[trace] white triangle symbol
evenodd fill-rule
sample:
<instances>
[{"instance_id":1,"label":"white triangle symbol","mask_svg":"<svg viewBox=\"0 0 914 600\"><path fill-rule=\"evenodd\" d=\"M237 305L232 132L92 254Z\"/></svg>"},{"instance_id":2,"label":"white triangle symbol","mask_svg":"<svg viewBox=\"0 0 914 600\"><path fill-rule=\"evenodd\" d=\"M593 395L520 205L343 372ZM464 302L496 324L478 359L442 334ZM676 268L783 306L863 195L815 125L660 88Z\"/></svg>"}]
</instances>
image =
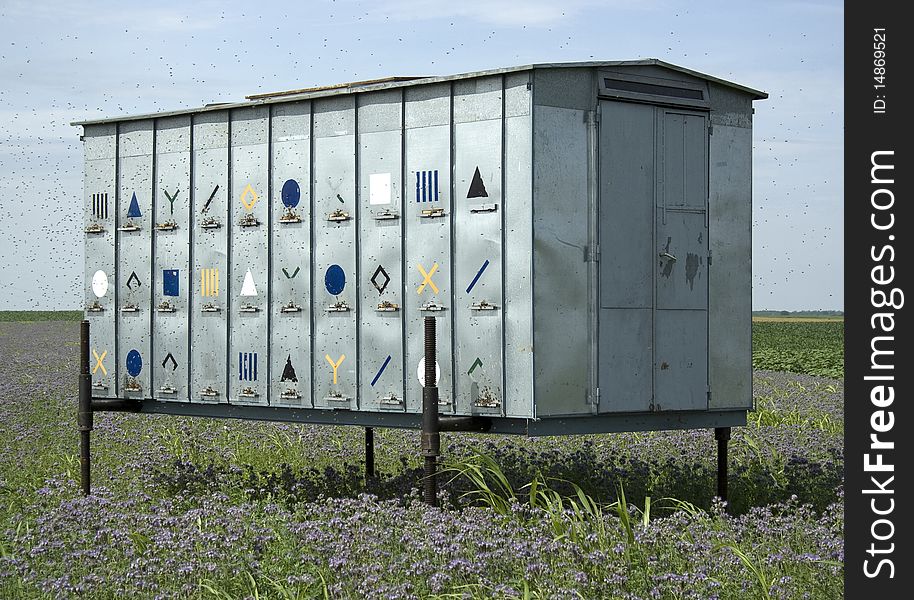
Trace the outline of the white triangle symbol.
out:
<instances>
[{"instance_id":1,"label":"white triangle symbol","mask_svg":"<svg viewBox=\"0 0 914 600\"><path fill-rule=\"evenodd\" d=\"M257 291L250 268L246 273L243 283L240 296L257 296Z\"/></svg>"}]
</instances>

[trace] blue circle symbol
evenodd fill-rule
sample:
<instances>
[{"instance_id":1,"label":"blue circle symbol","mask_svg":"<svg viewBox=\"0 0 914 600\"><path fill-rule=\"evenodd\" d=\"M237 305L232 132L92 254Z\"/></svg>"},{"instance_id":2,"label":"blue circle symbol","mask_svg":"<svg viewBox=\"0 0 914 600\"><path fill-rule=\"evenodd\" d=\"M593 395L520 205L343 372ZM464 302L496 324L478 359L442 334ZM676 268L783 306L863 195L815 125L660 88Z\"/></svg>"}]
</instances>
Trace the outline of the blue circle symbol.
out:
<instances>
[{"instance_id":1,"label":"blue circle symbol","mask_svg":"<svg viewBox=\"0 0 914 600\"><path fill-rule=\"evenodd\" d=\"M325 276L325 287L330 294L336 296L342 292L345 286L346 281L344 269L336 264L332 264L327 270Z\"/></svg>"},{"instance_id":2,"label":"blue circle symbol","mask_svg":"<svg viewBox=\"0 0 914 600\"><path fill-rule=\"evenodd\" d=\"M281 193L281 198L284 205L288 208L294 208L299 204L300 198L300 187L297 181L293 179L289 179L283 185Z\"/></svg>"},{"instance_id":3,"label":"blue circle symbol","mask_svg":"<svg viewBox=\"0 0 914 600\"><path fill-rule=\"evenodd\" d=\"M140 373L142 369L142 358L140 354L136 349L132 349L127 355L126 360L126 366L128 373L131 377L137 377Z\"/></svg>"}]
</instances>

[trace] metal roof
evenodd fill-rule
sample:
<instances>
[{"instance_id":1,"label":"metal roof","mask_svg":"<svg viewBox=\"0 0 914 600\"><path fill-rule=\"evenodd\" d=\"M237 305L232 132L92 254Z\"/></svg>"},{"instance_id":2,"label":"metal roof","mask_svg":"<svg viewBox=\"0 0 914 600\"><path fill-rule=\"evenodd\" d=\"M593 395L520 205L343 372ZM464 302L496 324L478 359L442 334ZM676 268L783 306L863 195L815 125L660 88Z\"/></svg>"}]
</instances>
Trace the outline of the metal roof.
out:
<instances>
[{"instance_id":1,"label":"metal roof","mask_svg":"<svg viewBox=\"0 0 914 600\"><path fill-rule=\"evenodd\" d=\"M598 61L551 63L539 63L444 76L415 78L411 77L389 77L380 79L245 96L248 101L232 103L215 103L196 108L71 122L75 126L83 126L175 116L301 100L422 85L538 69L621 67L636 66L657 66L689 75L735 89L751 95L756 100L769 98L767 93L745 86L657 59L650 58L624 61Z\"/></svg>"}]
</instances>

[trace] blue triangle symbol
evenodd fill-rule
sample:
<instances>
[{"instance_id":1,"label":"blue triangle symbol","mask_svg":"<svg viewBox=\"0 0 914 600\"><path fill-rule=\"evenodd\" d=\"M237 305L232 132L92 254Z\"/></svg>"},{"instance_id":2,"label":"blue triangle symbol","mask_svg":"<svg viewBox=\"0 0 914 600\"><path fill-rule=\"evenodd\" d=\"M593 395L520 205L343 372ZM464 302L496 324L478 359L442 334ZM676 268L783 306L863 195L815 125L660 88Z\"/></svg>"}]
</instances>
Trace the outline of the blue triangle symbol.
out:
<instances>
[{"instance_id":1,"label":"blue triangle symbol","mask_svg":"<svg viewBox=\"0 0 914 600\"><path fill-rule=\"evenodd\" d=\"M137 217L141 217L141 213L138 204L138 203L135 191L132 196L131 202L128 210L127 217L130 218Z\"/></svg>"}]
</instances>

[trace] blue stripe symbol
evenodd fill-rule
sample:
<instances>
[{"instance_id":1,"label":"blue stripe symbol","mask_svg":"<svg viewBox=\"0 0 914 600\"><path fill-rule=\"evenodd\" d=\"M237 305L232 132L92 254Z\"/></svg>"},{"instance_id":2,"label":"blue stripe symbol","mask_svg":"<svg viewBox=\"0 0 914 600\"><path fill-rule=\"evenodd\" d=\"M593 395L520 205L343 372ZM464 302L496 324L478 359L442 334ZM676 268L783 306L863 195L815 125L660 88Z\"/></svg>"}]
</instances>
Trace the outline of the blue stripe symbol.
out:
<instances>
[{"instance_id":1,"label":"blue stripe symbol","mask_svg":"<svg viewBox=\"0 0 914 600\"><path fill-rule=\"evenodd\" d=\"M473 289L483 273L489 265L489 260L485 260L481 267L469 285L466 289L466 292L469 293Z\"/></svg>"},{"instance_id":2,"label":"blue stripe symbol","mask_svg":"<svg viewBox=\"0 0 914 600\"><path fill-rule=\"evenodd\" d=\"M391 360L391 355L388 355L386 359L376 374L371 382L371 386L374 387L376 383L388 365Z\"/></svg>"},{"instance_id":3,"label":"blue stripe symbol","mask_svg":"<svg viewBox=\"0 0 914 600\"><path fill-rule=\"evenodd\" d=\"M416 171L416 203L439 201L438 170Z\"/></svg>"},{"instance_id":4,"label":"blue stripe symbol","mask_svg":"<svg viewBox=\"0 0 914 600\"><path fill-rule=\"evenodd\" d=\"M239 352L239 381L257 381L257 353L246 352Z\"/></svg>"}]
</instances>

